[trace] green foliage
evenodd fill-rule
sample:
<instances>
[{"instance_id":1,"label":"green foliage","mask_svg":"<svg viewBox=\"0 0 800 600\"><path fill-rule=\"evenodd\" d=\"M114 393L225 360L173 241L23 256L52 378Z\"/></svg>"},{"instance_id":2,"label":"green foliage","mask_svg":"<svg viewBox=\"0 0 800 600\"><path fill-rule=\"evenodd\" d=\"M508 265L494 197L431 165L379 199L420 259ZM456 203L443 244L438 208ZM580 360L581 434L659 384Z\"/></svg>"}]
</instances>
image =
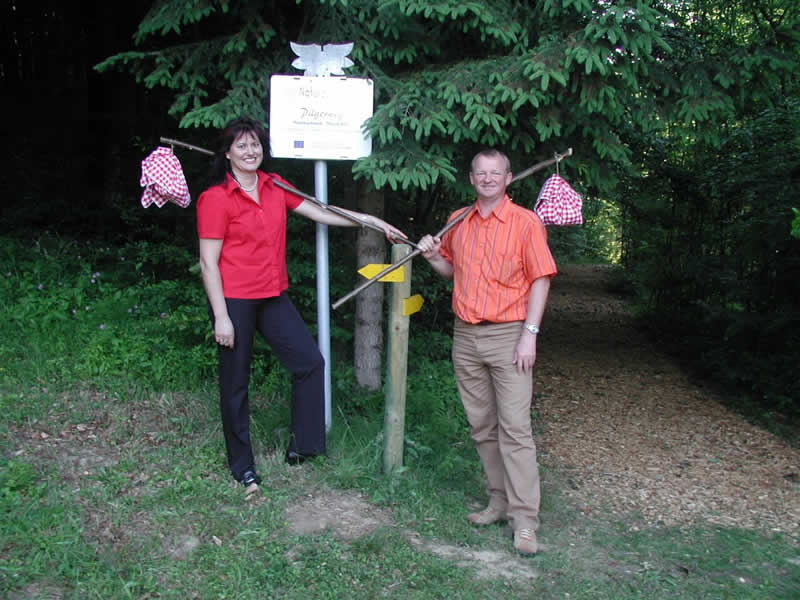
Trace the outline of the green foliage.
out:
<instances>
[{"instance_id":1,"label":"green foliage","mask_svg":"<svg viewBox=\"0 0 800 600\"><path fill-rule=\"evenodd\" d=\"M468 430L450 361L446 359L435 362L425 360L417 361L408 379L407 421L411 426L412 436L421 439L435 450L440 450L442 445L451 443L455 440L462 440Z\"/></svg>"},{"instance_id":2,"label":"green foliage","mask_svg":"<svg viewBox=\"0 0 800 600\"><path fill-rule=\"evenodd\" d=\"M791 229L790 233L792 237L800 239L800 212L797 208L792 208L793 213L794 217L791 224Z\"/></svg>"},{"instance_id":3,"label":"green foliage","mask_svg":"<svg viewBox=\"0 0 800 600\"><path fill-rule=\"evenodd\" d=\"M251 3L220 0L212 2L188 3L181 0L169 0L154 4L139 26L133 42L138 46L151 45L155 37L165 40L170 50L128 51L108 58L95 67L100 71L122 67L132 71L137 80L149 88L164 87L174 90L175 95L169 113L181 121L181 126L219 127L235 116L245 113L266 121L263 100L267 92L268 78L262 74L276 71L282 64L273 60L269 50L274 48L276 32L272 25L264 20L266 12ZM209 27L209 19L217 20L217 27Z\"/></svg>"},{"instance_id":4,"label":"green foliage","mask_svg":"<svg viewBox=\"0 0 800 600\"><path fill-rule=\"evenodd\" d=\"M85 581L92 581L104 570L103 565L82 537L80 515L72 506L65 503L59 486L51 485L53 473L43 473L29 462L4 459L0 460L0 515L4 524L0 542L4 551L0 560L0 593L14 597L13 589L31 582L48 581L58 588L61 582L74 579L78 574ZM121 591L118 579L98 586L98 592L109 597Z\"/></svg>"},{"instance_id":5,"label":"green foliage","mask_svg":"<svg viewBox=\"0 0 800 600\"><path fill-rule=\"evenodd\" d=\"M106 59L98 69L125 68L144 84L172 90L172 113L184 127L214 127L242 111L264 120L270 73L291 72L288 40L304 42L352 41L354 66L347 74L374 80L375 112L365 125L373 140L373 154L354 163L352 174L392 193L398 221L415 223L420 235L434 230L433 223L473 197L463 172L477 148L499 145L508 152L516 169L573 146L576 155L562 165L563 174L584 196L587 226L553 232L550 237L558 258L622 260L654 319L674 332L694 331L706 326L717 335L692 337L693 353L726 374L721 378L742 385L769 406L792 406L797 384L766 366L790 364L796 356L769 342L770 321L795 324L797 247L785 225L793 217L790 190L796 189L798 80L800 69L800 5L792 0L738 0L731 2L636 0L597 3L586 0L493 1L415 0L302 0L277 7L274 3L237 1L197 3L169 0L155 4L141 24L131 51ZM729 328L757 332L756 340L732 353L744 362L727 360L730 341L745 344L744 337L724 337ZM431 284L435 298L429 305L437 319L446 309L441 291ZM298 304L311 311L313 297L300 286ZM314 276L302 261L292 276L304 281ZM520 199L536 196L529 183L521 185ZM348 291L344 274L334 273L334 284ZM792 324L785 338L796 339ZM346 343L346 327L336 333Z\"/></svg>"},{"instance_id":6,"label":"green foliage","mask_svg":"<svg viewBox=\"0 0 800 600\"><path fill-rule=\"evenodd\" d=\"M215 350L210 341L209 324L202 284L188 270L193 261L176 247L169 250L140 243L116 249L99 248L43 235L34 246L34 252L23 251L23 242L10 238L4 239L0 295L3 299L4 331L12 343L2 345L3 361L16 360L30 370L16 370L19 378L32 371L40 381L70 383L76 380L119 381L139 380L154 389L167 387L192 388L215 369ZM29 349L38 346L48 349L46 361L30 354ZM168 279L170 272L181 279Z\"/></svg>"},{"instance_id":7,"label":"green foliage","mask_svg":"<svg viewBox=\"0 0 800 600\"><path fill-rule=\"evenodd\" d=\"M4 238L0 255L0 293L3 321L2 330L7 342L0 347L0 375L4 381L36 381L68 386L78 381L103 383L118 391L132 384L141 390L194 390L208 385L216 376L217 355L203 286L194 266L197 260L185 248L141 241L118 247L95 245L44 235L35 240L32 248L27 240ZM309 324L317 322L313 246L302 242L302 235L314 235L306 219L290 219L290 228L296 236L291 242L292 297ZM251 385L267 396L288 397L290 378L264 341L256 334ZM353 336L346 320L332 329L333 343L347 345ZM332 293L348 291L352 281L340 273ZM340 242L343 254L348 243L343 238Z\"/></svg>"},{"instance_id":8,"label":"green foliage","mask_svg":"<svg viewBox=\"0 0 800 600\"><path fill-rule=\"evenodd\" d=\"M478 146L503 146L520 165L572 145L580 158L575 168L587 187L612 188L606 160L628 166L630 158L619 135L623 125L646 130L658 116L650 112L653 97L662 92L649 89L648 69L659 53L671 51L666 39L670 24L665 12L650 3L631 2L598 7L589 2L435 1L404 0L329 2L307 0L277 8L270 3L233 1L193 4L174 0L157 3L141 23L133 43L149 50L133 50L108 58L96 67L101 71L119 67L131 70L140 82L150 87L163 86L175 91L170 112L186 127L216 127L235 114L247 113L264 120L270 73L288 72L292 57L286 41L348 40L354 42L352 75L372 77L376 85L375 113L366 126L373 138L374 153L354 164L354 176L368 178L373 186L400 190L440 188L451 193L457 191L456 178Z\"/></svg>"},{"instance_id":9,"label":"green foliage","mask_svg":"<svg viewBox=\"0 0 800 600\"><path fill-rule=\"evenodd\" d=\"M795 165L800 161L800 148L784 132L798 130L798 102L795 98L782 105L750 115L724 133L719 150L700 143L689 149L682 140L672 139L648 150L654 161L646 167L649 176L634 186L628 221L625 261L646 294L648 322L678 343L682 357L693 360L704 373L749 395L762 409L761 419L772 420L771 410L796 419L800 389L792 366L798 362L800 288L795 274L800 268L800 250L786 227L798 182ZM657 166L664 156L672 155L669 166ZM699 161L706 165L701 174L693 168ZM675 193L664 194L664 186L670 187Z\"/></svg>"},{"instance_id":10,"label":"green foliage","mask_svg":"<svg viewBox=\"0 0 800 600\"><path fill-rule=\"evenodd\" d=\"M626 114L625 102L640 92L635 75L649 58L639 47L666 46L657 33L659 14L646 7L629 11L616 27L631 29L623 36L636 60L620 52L615 58L616 68L624 77L612 74L610 55L621 43L618 35L612 32L613 44L597 28L608 22L609 14L591 15L591 7L577 7L590 13L579 18L591 20L579 33L562 20L566 15L552 2L543 16L534 5L527 9L517 5L496 13L489 3L468 3L465 7L481 7L480 19L451 23L443 15L453 15L451 3L424 3L425 11L414 3L398 3L403 17L436 16L438 46L424 49L425 60L421 67L392 75L386 67L369 65L370 56L365 53L369 73L376 79L376 92L383 97L367 127L380 145L378 151L358 163L353 172L371 176L374 185L393 184L392 176L384 171L400 164L392 158L401 152L432 171L432 183L445 174L444 165L434 164L435 158L444 159L454 174L467 161L477 146L504 146L515 161L528 162L533 154L553 151L558 144L579 147L586 184L606 187L610 184L598 162L608 157L627 165L628 159L612 129ZM403 167L391 169L400 187L428 185L430 181L408 172L400 176ZM480 37L481 51L473 56L463 52L472 37ZM494 35L490 25L503 22L503 35ZM653 20L646 30L636 24ZM564 110L569 105L570 119L564 120ZM565 10L567 18L576 17Z\"/></svg>"},{"instance_id":11,"label":"green foliage","mask_svg":"<svg viewBox=\"0 0 800 600\"><path fill-rule=\"evenodd\" d=\"M11 501L11 498L16 496L15 501L23 495L39 497L42 486L35 486L36 475L33 467L25 463L13 460L4 463L2 471L0 471L0 496L4 499L4 504Z\"/></svg>"},{"instance_id":12,"label":"green foliage","mask_svg":"<svg viewBox=\"0 0 800 600\"><path fill-rule=\"evenodd\" d=\"M797 186L799 81L798 60L800 9L796 3L780 2L735 2L713 5L691 3L673 14L675 24L666 37L673 52L649 68L652 76L663 83L663 98L654 98L654 112L663 122L650 135L626 134L639 160L635 170L621 174L622 236L623 261L644 299L647 321L661 339L671 339L681 356L718 381L748 395L758 408L758 420L775 426L788 417L788 427L800 412L798 382L791 365L797 363L799 289L795 277L800 257L786 227Z\"/></svg>"}]
</instances>

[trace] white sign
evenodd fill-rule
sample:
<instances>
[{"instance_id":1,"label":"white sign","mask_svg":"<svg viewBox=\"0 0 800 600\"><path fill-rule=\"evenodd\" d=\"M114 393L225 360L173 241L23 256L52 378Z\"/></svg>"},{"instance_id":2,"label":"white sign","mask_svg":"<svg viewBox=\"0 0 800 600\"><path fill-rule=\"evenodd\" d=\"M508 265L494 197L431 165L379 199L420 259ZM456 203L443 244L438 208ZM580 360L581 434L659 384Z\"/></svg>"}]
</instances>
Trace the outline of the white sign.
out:
<instances>
[{"instance_id":1,"label":"white sign","mask_svg":"<svg viewBox=\"0 0 800 600\"><path fill-rule=\"evenodd\" d=\"M272 75L270 82L270 152L273 157L313 159L353 160L371 154L372 139L362 131L363 124L373 113L373 82L368 79L333 77L313 77L282 75Z\"/></svg>"}]
</instances>

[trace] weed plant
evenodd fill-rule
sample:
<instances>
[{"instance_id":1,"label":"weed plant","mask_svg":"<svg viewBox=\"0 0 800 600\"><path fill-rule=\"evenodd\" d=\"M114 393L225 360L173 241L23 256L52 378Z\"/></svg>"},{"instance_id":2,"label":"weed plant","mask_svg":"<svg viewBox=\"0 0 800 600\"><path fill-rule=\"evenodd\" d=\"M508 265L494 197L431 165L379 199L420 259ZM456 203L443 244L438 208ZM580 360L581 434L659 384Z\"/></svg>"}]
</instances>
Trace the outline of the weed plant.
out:
<instances>
[{"instance_id":1,"label":"weed plant","mask_svg":"<svg viewBox=\"0 0 800 600\"><path fill-rule=\"evenodd\" d=\"M258 497L249 499L227 474L217 406L214 349L202 288L190 254L166 245L139 243L107 248L46 236L29 243L7 238L0 243L0 336L0 411L0 596L14 598L152 598L413 599L642 598L794 598L800 595L800 562L795 541L787 536L702 526L686 529L647 526L635 518L589 517L577 510L560 493L567 485L559 472L543 466L542 551L535 559L521 559L510 552L510 539L503 525L474 530L464 521L464 511L485 503L481 473L453 381L447 332L428 331L411 339L404 467L382 474L383 396L355 390L349 366L334 364L335 423L329 438L329 456L301 467L287 467L280 458L287 440L288 380L265 347L256 352L252 383L252 428L257 466L265 482ZM334 527L305 532L289 523L288 514L333 490L352 500L362 496L383 521L368 533L344 539ZM499 571L484 568L498 557Z\"/></svg>"}]
</instances>

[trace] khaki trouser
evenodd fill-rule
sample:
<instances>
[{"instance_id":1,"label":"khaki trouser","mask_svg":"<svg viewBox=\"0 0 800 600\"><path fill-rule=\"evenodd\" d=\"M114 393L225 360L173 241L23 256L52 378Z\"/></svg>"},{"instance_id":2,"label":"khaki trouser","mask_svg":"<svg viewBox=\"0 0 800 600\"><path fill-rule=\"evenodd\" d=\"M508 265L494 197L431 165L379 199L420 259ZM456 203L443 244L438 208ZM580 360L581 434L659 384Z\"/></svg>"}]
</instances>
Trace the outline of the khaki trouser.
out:
<instances>
[{"instance_id":1,"label":"khaki trouser","mask_svg":"<svg viewBox=\"0 0 800 600\"><path fill-rule=\"evenodd\" d=\"M455 318L452 358L458 389L486 476L489 506L506 512L514 529L527 528L537 529L539 524L540 486L535 444L533 440L530 414L533 391L532 373L520 374L512 363L514 351L522 331L522 322L472 325Z\"/></svg>"}]
</instances>

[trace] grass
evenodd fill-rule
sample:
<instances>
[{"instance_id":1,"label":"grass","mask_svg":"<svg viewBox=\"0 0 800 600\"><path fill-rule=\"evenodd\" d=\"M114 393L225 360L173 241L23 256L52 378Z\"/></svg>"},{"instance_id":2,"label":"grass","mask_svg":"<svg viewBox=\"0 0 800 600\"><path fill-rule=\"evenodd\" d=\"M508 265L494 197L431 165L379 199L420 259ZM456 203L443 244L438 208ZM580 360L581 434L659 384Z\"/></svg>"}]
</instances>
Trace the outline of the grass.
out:
<instances>
[{"instance_id":1,"label":"grass","mask_svg":"<svg viewBox=\"0 0 800 600\"><path fill-rule=\"evenodd\" d=\"M284 376L266 358L260 368L270 373L253 380L253 431L258 469L265 482L259 495L248 499L226 472L213 375L213 356L205 352L205 316L190 283L103 269L101 290L85 278L101 269L68 258L77 248L48 242L24 262L16 256L0 286L4 311L0 332L8 343L0 346L0 550L0 596L12 598L161 598L409 599L645 598L794 598L800 596L800 560L796 540L784 535L696 524L693 528L649 527L634 515L616 519L598 509L586 516L566 499L567 475L543 464L542 553L530 560L513 555L505 526L474 529L465 523L464 510L485 502L477 456L465 430L447 359L436 359L446 341L436 336L426 338L428 359L409 373L406 467L390 475L381 474L382 397L353 390L346 370L337 371L335 424L329 440L330 457L297 468L281 462L288 418ZM129 248L107 251L141 263L140 273L153 267ZM76 294L89 310L75 316Z\"/></svg>"},{"instance_id":2,"label":"grass","mask_svg":"<svg viewBox=\"0 0 800 600\"><path fill-rule=\"evenodd\" d=\"M329 458L307 466L290 468L280 462L280 400L258 399L255 417L258 431L257 464L265 480L263 495L247 501L241 487L231 483L223 466L223 449L217 431L214 391L185 394L148 394L107 402L89 422L84 418L96 410L97 392L78 388L39 396L48 411L38 417L9 421L2 432L4 462L0 474L3 525L0 588L5 595L48 588L70 598L376 598L386 596L402 598L642 598L796 598L800 576L796 547L790 539L748 531L699 526L691 529L631 527L631 523L586 517L562 499L559 491L565 484L559 473L543 467L542 553L534 559L519 559L509 552L510 541L503 525L475 530L464 524L463 507L481 503L480 479L467 443L455 448L464 461L454 461L444 483L429 460L410 461L405 472L388 477L380 474L379 451L379 419L337 420ZM333 489L345 495L359 493L384 522L358 538L343 539L335 522L322 532L294 533L286 514L311 495L324 500ZM499 552L508 571L533 569L537 578L476 577L484 562L467 558L478 551ZM452 550L452 559L414 545L412 535ZM330 511L347 508L331 500Z\"/></svg>"}]
</instances>

